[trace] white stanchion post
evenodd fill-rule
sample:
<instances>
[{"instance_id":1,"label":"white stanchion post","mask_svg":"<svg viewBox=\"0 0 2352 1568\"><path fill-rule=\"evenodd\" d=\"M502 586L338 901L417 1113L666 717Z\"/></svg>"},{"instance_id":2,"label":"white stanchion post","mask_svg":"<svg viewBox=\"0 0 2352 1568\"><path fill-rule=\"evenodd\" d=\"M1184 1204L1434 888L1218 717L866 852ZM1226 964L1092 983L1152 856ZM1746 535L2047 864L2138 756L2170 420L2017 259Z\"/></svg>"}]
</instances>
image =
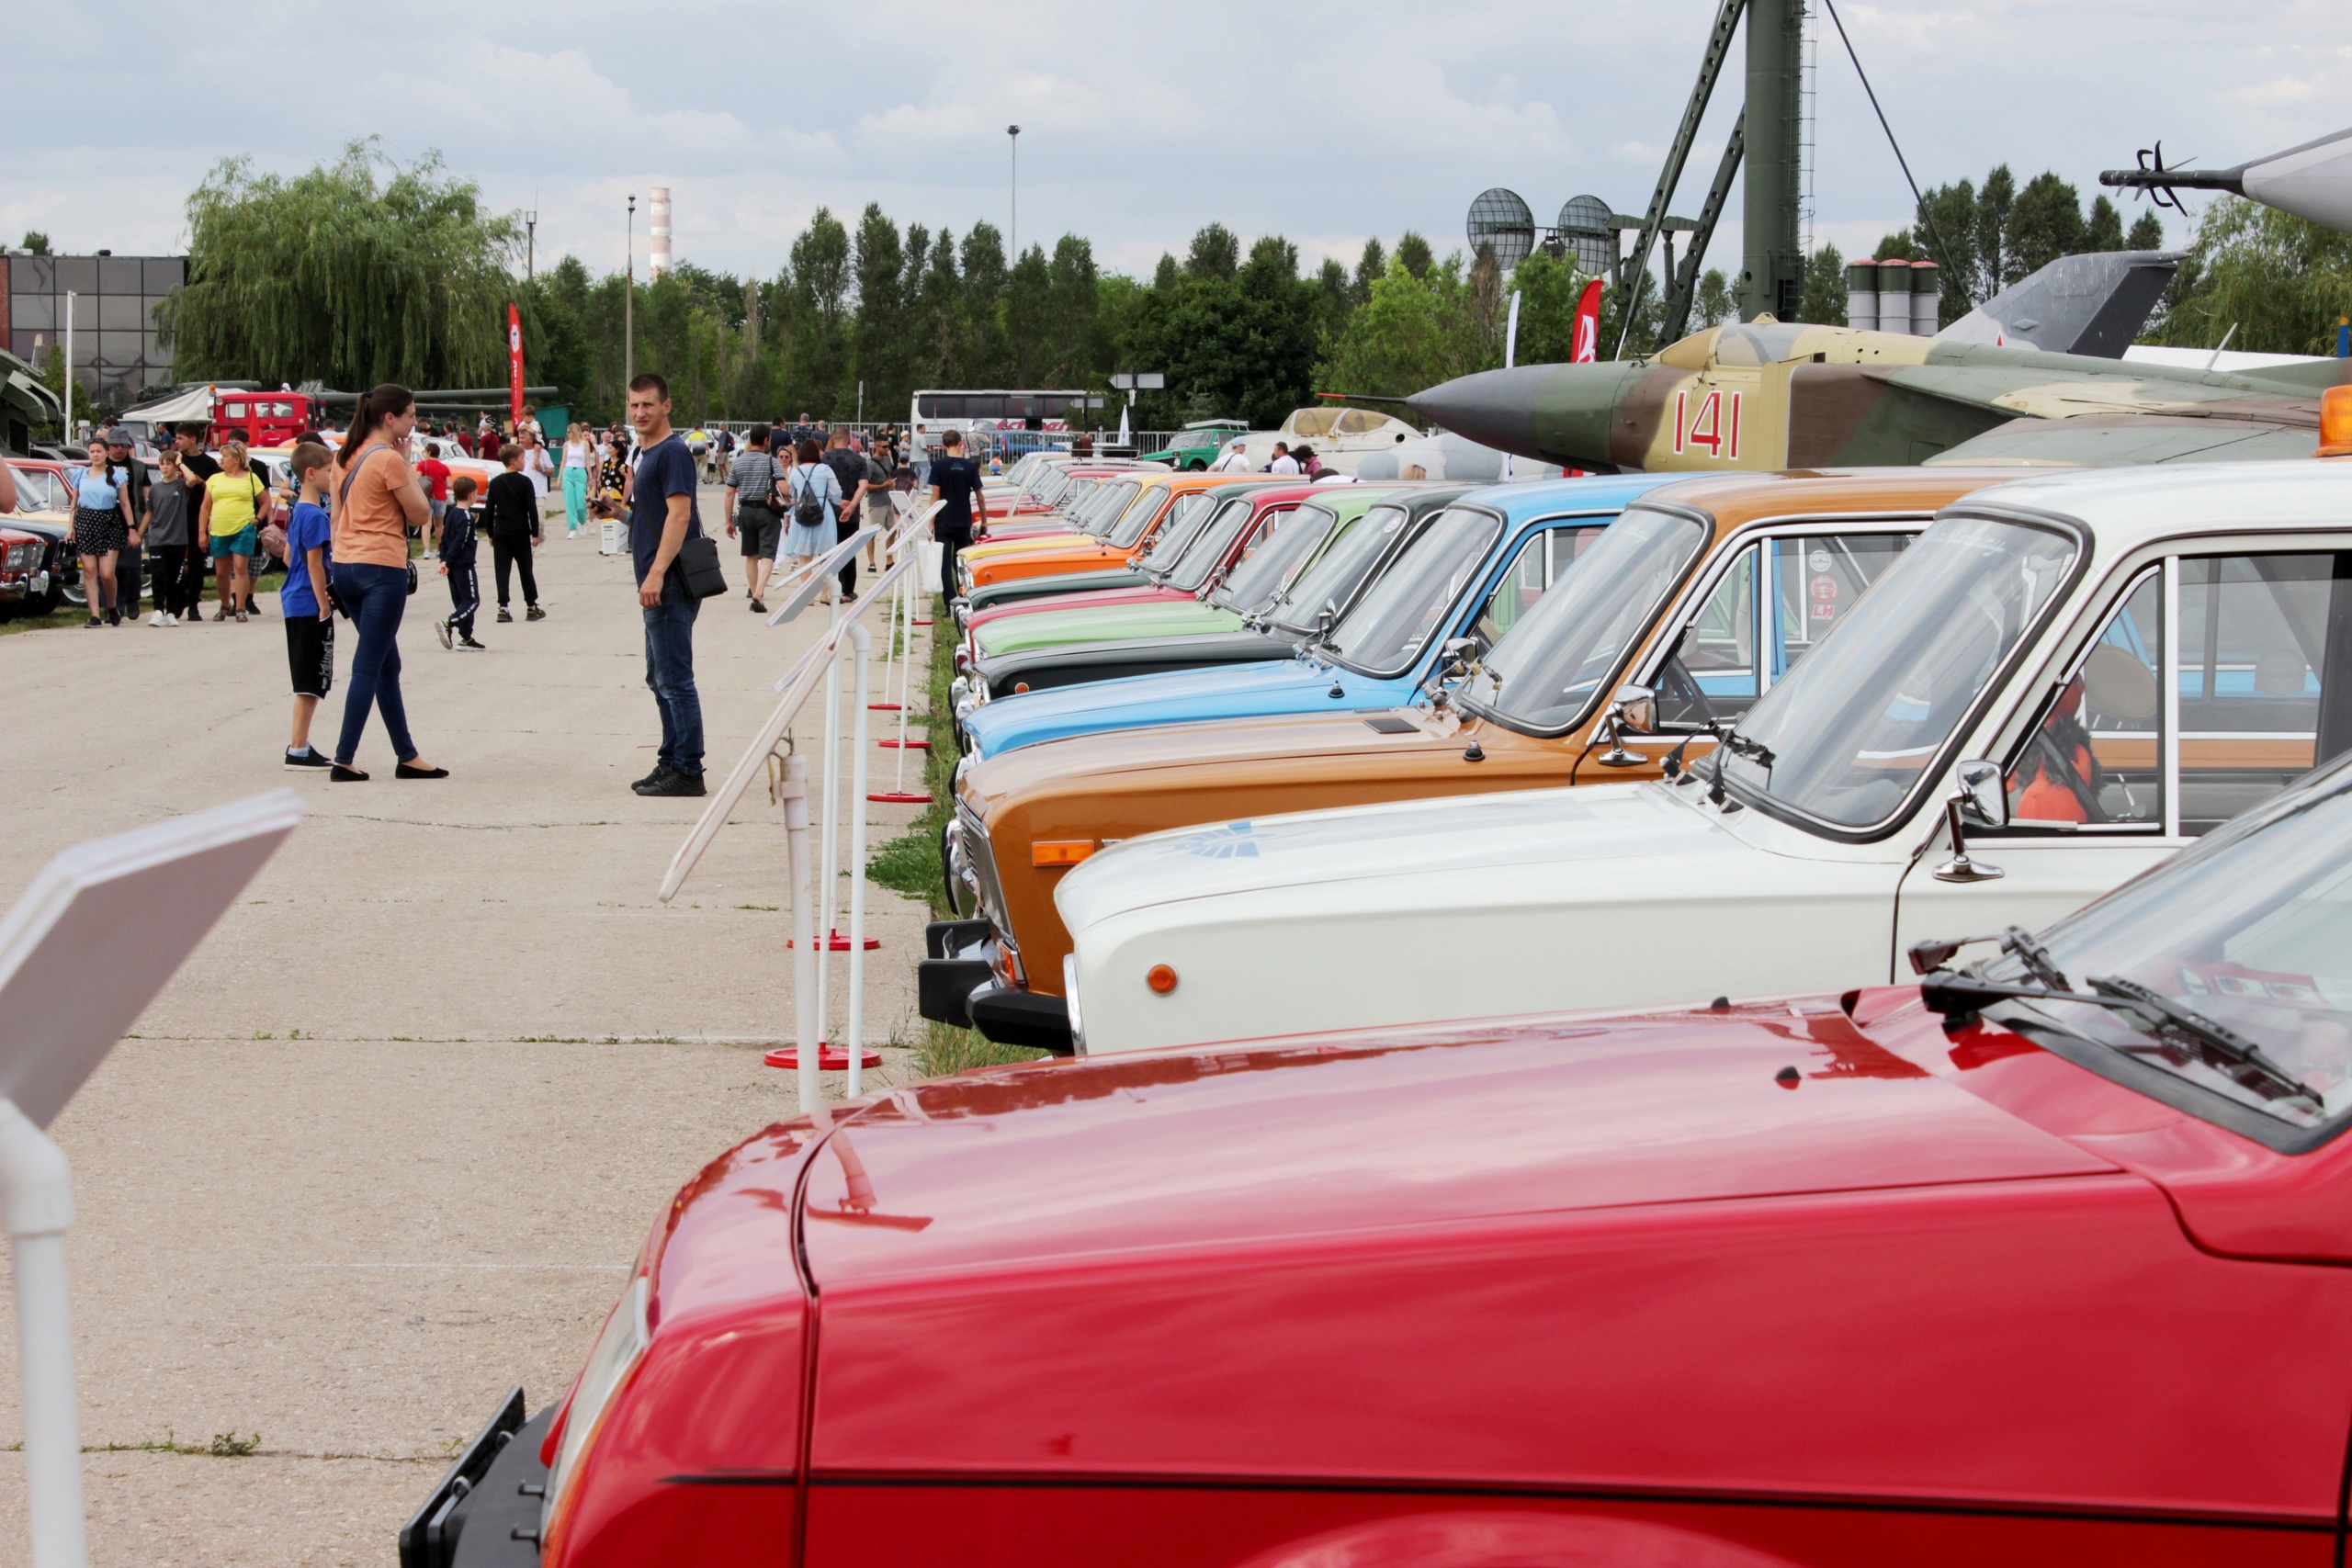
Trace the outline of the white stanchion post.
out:
<instances>
[{"instance_id":1,"label":"white stanchion post","mask_svg":"<svg viewBox=\"0 0 2352 1568\"><path fill-rule=\"evenodd\" d=\"M0 1097L0 1224L11 1239L32 1568L85 1568L85 1522L64 1238L72 1221L70 1170L62 1152L10 1100Z\"/></svg>"},{"instance_id":2,"label":"white stanchion post","mask_svg":"<svg viewBox=\"0 0 2352 1568\"><path fill-rule=\"evenodd\" d=\"M797 1077L799 1110L813 1114L820 1101L818 1036L820 1032L817 994L818 964L814 931L814 900L809 884L808 806L806 760L796 751L786 759L775 794L784 814L786 829L796 1018Z\"/></svg>"},{"instance_id":3,"label":"white stanchion post","mask_svg":"<svg viewBox=\"0 0 2352 1568\"><path fill-rule=\"evenodd\" d=\"M844 1043L847 1066L846 1095L854 1100L862 1093L864 1010L865 883L867 807L866 803L868 734L868 665L872 638L862 620L853 620L847 632L854 663L853 695L852 783L846 795L852 816L849 854L850 874L846 1038Z\"/></svg>"},{"instance_id":4,"label":"white stanchion post","mask_svg":"<svg viewBox=\"0 0 2352 1568\"><path fill-rule=\"evenodd\" d=\"M831 1029L831 949L835 930L839 800L839 735L842 640L837 637L830 653L826 675L822 757L823 777L818 802L822 822L816 948L820 957L816 985L820 1031ZM843 610L836 592L830 606L829 626L838 627Z\"/></svg>"}]
</instances>

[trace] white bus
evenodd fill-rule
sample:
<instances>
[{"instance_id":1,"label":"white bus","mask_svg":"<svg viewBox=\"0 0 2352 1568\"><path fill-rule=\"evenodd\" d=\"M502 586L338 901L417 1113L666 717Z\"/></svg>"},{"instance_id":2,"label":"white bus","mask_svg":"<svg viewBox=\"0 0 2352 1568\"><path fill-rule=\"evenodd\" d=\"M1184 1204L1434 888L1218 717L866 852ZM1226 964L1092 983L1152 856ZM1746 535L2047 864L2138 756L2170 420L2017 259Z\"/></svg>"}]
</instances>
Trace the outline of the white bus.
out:
<instances>
[{"instance_id":1,"label":"white bus","mask_svg":"<svg viewBox=\"0 0 2352 1568\"><path fill-rule=\"evenodd\" d=\"M976 453L994 449L1012 457L1043 446L1066 446L1073 417L1087 409L1089 393L1073 389L923 389L914 392L909 425L912 455L926 464L947 429L963 431L968 450Z\"/></svg>"}]
</instances>

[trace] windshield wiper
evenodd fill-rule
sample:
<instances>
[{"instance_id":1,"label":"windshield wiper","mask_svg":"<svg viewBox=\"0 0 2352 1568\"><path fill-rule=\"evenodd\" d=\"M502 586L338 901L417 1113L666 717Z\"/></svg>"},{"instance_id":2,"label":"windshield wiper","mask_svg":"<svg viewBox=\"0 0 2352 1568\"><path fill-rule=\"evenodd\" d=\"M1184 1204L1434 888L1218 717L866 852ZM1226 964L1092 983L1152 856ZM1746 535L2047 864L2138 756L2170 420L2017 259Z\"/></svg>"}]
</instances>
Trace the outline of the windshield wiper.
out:
<instances>
[{"instance_id":1,"label":"windshield wiper","mask_svg":"<svg viewBox=\"0 0 2352 1568\"><path fill-rule=\"evenodd\" d=\"M2320 1095L2243 1036L2145 986L2117 976L2090 976L2088 992L2044 985L2024 986L1992 980L1973 971L1937 969L1921 979L1922 1005L1944 1017L1947 1031L1967 1026L1988 1003L2007 999L2074 1002L2134 1015L2146 1022L2142 1032L2216 1070L2242 1088L2273 1100L2299 1101L2315 1115L2325 1112ZM2041 950L2041 963L2049 963L2047 950Z\"/></svg>"}]
</instances>

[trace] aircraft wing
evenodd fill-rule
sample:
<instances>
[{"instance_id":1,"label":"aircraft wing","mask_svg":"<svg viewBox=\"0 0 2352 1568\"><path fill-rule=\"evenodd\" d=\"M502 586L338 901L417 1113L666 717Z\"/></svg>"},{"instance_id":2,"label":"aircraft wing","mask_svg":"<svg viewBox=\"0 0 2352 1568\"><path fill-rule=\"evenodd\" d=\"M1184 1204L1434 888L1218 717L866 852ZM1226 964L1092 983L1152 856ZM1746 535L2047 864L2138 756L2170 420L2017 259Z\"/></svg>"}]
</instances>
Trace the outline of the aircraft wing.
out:
<instances>
[{"instance_id":1,"label":"aircraft wing","mask_svg":"<svg viewBox=\"0 0 2352 1568\"><path fill-rule=\"evenodd\" d=\"M2233 377L2169 377L2139 373L2119 360L2109 369L2049 364L2052 356L2019 356L2024 362L1984 364L1939 363L1888 367L1879 372L1890 384L1905 391L1978 410L2047 420L2064 420L2099 414L2146 414L2247 418L2317 430L2316 408L2312 399Z\"/></svg>"},{"instance_id":2,"label":"aircraft wing","mask_svg":"<svg viewBox=\"0 0 2352 1568\"><path fill-rule=\"evenodd\" d=\"M2305 459L2313 457L2316 429L2240 417L2147 414L2090 414L2062 421L2021 417L1990 429L1925 460L1928 465L1985 466L2132 466L2157 463Z\"/></svg>"}]
</instances>

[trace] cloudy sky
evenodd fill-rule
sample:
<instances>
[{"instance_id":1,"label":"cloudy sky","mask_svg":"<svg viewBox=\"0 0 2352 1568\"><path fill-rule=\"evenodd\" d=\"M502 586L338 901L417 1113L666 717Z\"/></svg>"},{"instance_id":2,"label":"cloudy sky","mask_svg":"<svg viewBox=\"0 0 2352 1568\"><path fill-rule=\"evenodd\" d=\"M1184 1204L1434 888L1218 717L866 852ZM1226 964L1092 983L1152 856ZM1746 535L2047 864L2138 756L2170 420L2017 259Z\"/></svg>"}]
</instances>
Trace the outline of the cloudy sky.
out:
<instances>
[{"instance_id":1,"label":"cloudy sky","mask_svg":"<svg viewBox=\"0 0 2352 1568\"><path fill-rule=\"evenodd\" d=\"M14 8L12 90L0 104L0 241L38 228L62 252L171 253L185 244L185 195L222 157L293 173L369 134L402 161L435 149L500 208L536 209L540 258L571 251L599 271L622 264L625 196L650 186L673 188L678 255L726 271L771 273L820 205L849 216L876 200L895 218L962 231L977 219L1008 222L1007 123L1021 123L1018 229L1024 243L1078 232L1108 267L1142 274L1206 221L1292 237L1309 263L1417 227L1443 249L1460 243L1468 200L1489 185L1519 190L1543 222L1579 192L1640 211L1689 91L1715 0L1489 0L1450 7L1372 1L1082 7L1009 0L984 6L887 0L853 6L407 4L386 10L261 3L197 14L183 6L70 3ZM2352 117L2340 88L2352 66L2352 6L2331 0L2009 0L1918 6L1847 1L1839 9L1922 185L1973 176L2006 160L2020 178L2052 168L2092 194L2098 172L2161 137L2169 158L2230 164L2338 128ZM1912 199L1825 15L1817 72L1816 234L1854 252L1906 219ZM1736 57L1675 208L1694 214L1739 94ZM1736 262L1736 201L1713 259Z\"/></svg>"}]
</instances>

